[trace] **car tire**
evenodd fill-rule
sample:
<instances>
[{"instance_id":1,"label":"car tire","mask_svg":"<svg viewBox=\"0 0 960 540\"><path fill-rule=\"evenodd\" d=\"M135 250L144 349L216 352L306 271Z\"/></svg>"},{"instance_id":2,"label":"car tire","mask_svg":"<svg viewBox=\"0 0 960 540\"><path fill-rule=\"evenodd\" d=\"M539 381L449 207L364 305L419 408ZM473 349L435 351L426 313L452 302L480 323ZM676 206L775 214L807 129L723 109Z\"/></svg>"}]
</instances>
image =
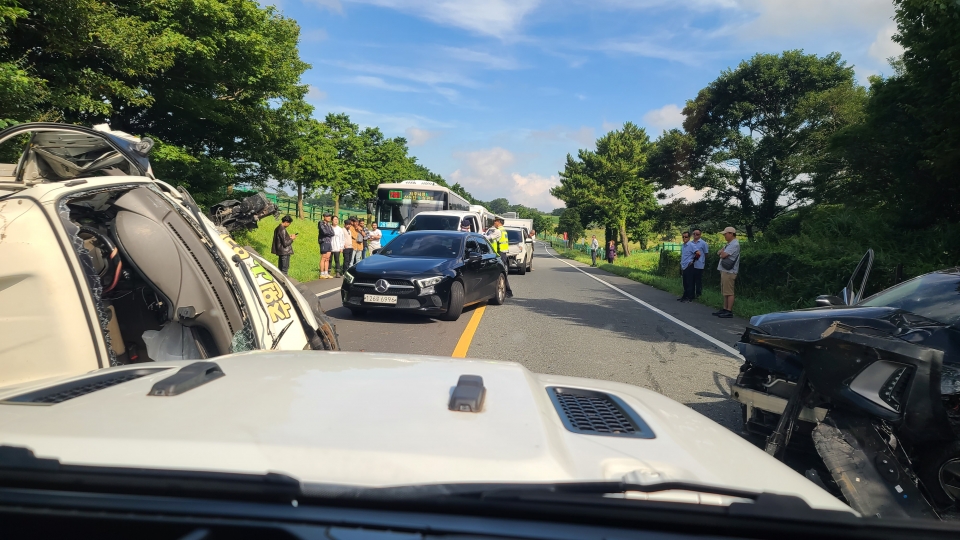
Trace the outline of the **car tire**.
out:
<instances>
[{"instance_id":1,"label":"car tire","mask_svg":"<svg viewBox=\"0 0 960 540\"><path fill-rule=\"evenodd\" d=\"M358 317L366 314L366 310L365 309L353 308L348 308L352 316Z\"/></svg>"},{"instance_id":2,"label":"car tire","mask_svg":"<svg viewBox=\"0 0 960 540\"><path fill-rule=\"evenodd\" d=\"M450 294L450 300L448 304L448 308L446 313L439 317L441 320L448 321L454 321L458 320L462 312L464 305L464 289L462 283L456 281L451 285Z\"/></svg>"},{"instance_id":3,"label":"car tire","mask_svg":"<svg viewBox=\"0 0 960 540\"><path fill-rule=\"evenodd\" d=\"M518 276L519 275L525 275L526 271L526 267L525 263L521 263L517 265Z\"/></svg>"},{"instance_id":4,"label":"car tire","mask_svg":"<svg viewBox=\"0 0 960 540\"><path fill-rule=\"evenodd\" d=\"M932 503L939 509L947 509L954 505L960 506L960 441L953 441L936 446L923 453L918 460L917 473L918 478L929 495Z\"/></svg>"},{"instance_id":5,"label":"car tire","mask_svg":"<svg viewBox=\"0 0 960 540\"><path fill-rule=\"evenodd\" d=\"M497 287L495 295L490 298L489 303L493 305L501 305L504 303L506 296L506 278L504 273L502 273L498 276Z\"/></svg>"}]
</instances>

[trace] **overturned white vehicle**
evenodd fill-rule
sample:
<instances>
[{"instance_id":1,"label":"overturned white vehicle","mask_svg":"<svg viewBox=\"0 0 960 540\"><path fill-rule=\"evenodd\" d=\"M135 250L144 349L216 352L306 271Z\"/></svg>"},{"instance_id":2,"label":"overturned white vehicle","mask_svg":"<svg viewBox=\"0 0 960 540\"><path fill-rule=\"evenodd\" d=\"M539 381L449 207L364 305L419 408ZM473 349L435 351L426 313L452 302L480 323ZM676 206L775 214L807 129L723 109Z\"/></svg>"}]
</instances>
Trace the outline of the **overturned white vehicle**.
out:
<instances>
[{"instance_id":1,"label":"overturned white vehicle","mask_svg":"<svg viewBox=\"0 0 960 540\"><path fill-rule=\"evenodd\" d=\"M0 342L3 346L5 384L57 376L79 375L94 369L148 361L201 360L235 352L262 349L338 349L335 332L323 315L315 296L298 291L298 283L282 275L272 264L237 245L227 233L218 233L212 222L203 215L188 192L154 178L147 156L153 142L100 126L94 129L54 123L22 124L0 132L0 149L6 158L20 153L17 163L0 164L0 319Z\"/></svg>"}]
</instances>

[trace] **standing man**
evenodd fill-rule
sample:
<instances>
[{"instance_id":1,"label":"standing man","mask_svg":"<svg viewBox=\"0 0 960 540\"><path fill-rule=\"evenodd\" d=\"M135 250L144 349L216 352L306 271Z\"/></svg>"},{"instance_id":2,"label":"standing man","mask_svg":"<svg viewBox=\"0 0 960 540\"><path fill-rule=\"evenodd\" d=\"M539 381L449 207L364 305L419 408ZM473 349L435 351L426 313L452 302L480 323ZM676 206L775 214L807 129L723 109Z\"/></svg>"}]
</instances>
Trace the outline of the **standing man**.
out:
<instances>
[{"instance_id":1,"label":"standing man","mask_svg":"<svg viewBox=\"0 0 960 540\"><path fill-rule=\"evenodd\" d=\"M705 265L706 256L709 252L709 246L702 238L702 231L698 228L694 228L692 232L692 238L691 243L695 244L697 250L694 255L693 274L695 298L699 298L702 293L702 277Z\"/></svg>"},{"instance_id":2,"label":"standing man","mask_svg":"<svg viewBox=\"0 0 960 540\"><path fill-rule=\"evenodd\" d=\"M712 314L722 318L732 318L732 309L734 302L734 287L737 274L739 269L740 247L738 240L736 238L736 229L732 227L726 227L723 232L724 237L727 243L718 254L720 260L718 267L721 279L721 293L724 298L724 308Z\"/></svg>"},{"instance_id":3,"label":"standing man","mask_svg":"<svg viewBox=\"0 0 960 540\"><path fill-rule=\"evenodd\" d=\"M369 248L372 255L372 251L381 249L382 230L381 232L378 228L378 225L376 221L371 220L370 225L370 230L368 234L369 241L368 242Z\"/></svg>"},{"instance_id":4,"label":"standing man","mask_svg":"<svg viewBox=\"0 0 960 540\"><path fill-rule=\"evenodd\" d=\"M591 266L596 268L597 264L597 257L598 251L600 246L598 241L596 235L593 235L590 247L591 258L592 262Z\"/></svg>"},{"instance_id":5,"label":"standing man","mask_svg":"<svg viewBox=\"0 0 960 540\"><path fill-rule=\"evenodd\" d=\"M351 217L352 229L352 238L351 238L354 251L353 252L353 258L351 266L358 264L362 260L363 242L363 232L359 220L355 217Z\"/></svg>"},{"instance_id":6,"label":"standing man","mask_svg":"<svg viewBox=\"0 0 960 540\"><path fill-rule=\"evenodd\" d=\"M345 219L345 224L343 228L343 240L344 244L343 255L343 268L344 274L348 268L353 267L354 249L354 244L353 240L354 234L354 227L352 218Z\"/></svg>"},{"instance_id":7,"label":"standing man","mask_svg":"<svg viewBox=\"0 0 960 540\"><path fill-rule=\"evenodd\" d=\"M281 224L276 228L274 232L271 252L278 256L278 267L284 275L288 275L291 255L293 254L292 242L296 239L297 234L289 235L287 229L293 221L291 215L285 215L281 220Z\"/></svg>"},{"instance_id":8,"label":"standing man","mask_svg":"<svg viewBox=\"0 0 960 540\"><path fill-rule=\"evenodd\" d=\"M686 232L682 232L682 237L681 256L680 265L683 291L683 295L677 300L681 302L689 302L693 301L695 297L694 278L694 256L696 249L695 244L690 241L690 234Z\"/></svg>"},{"instance_id":9,"label":"standing man","mask_svg":"<svg viewBox=\"0 0 960 540\"><path fill-rule=\"evenodd\" d=\"M330 279L329 270L332 251L332 240L335 234L331 221L332 215L329 213L323 213L322 220L318 224L318 242L320 246L321 259L320 262L320 279Z\"/></svg>"},{"instance_id":10,"label":"standing man","mask_svg":"<svg viewBox=\"0 0 960 540\"><path fill-rule=\"evenodd\" d=\"M494 226L487 230L485 236L495 251L500 257L504 265L505 271L506 293L507 297L512 297L513 294L508 281L509 267L508 255L509 249L509 241L506 231L502 229L503 225L503 218L497 217L494 221Z\"/></svg>"}]
</instances>

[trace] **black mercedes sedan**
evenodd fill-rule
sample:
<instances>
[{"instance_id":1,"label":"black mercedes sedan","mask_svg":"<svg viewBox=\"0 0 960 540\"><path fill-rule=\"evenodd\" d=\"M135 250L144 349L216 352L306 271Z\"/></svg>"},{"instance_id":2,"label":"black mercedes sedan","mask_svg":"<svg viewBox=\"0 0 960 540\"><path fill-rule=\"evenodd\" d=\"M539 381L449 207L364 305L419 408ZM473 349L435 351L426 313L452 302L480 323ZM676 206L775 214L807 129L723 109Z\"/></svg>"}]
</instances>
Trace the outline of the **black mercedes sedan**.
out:
<instances>
[{"instance_id":1,"label":"black mercedes sedan","mask_svg":"<svg viewBox=\"0 0 960 540\"><path fill-rule=\"evenodd\" d=\"M379 310L417 313L452 321L458 319L464 307L471 304L489 300L490 304L499 305L504 302L506 291L506 270L500 260L484 237L476 233L452 231L409 231L397 237L371 257L366 258L345 273L341 291L342 304L355 315L361 315L369 310Z\"/></svg>"}]
</instances>

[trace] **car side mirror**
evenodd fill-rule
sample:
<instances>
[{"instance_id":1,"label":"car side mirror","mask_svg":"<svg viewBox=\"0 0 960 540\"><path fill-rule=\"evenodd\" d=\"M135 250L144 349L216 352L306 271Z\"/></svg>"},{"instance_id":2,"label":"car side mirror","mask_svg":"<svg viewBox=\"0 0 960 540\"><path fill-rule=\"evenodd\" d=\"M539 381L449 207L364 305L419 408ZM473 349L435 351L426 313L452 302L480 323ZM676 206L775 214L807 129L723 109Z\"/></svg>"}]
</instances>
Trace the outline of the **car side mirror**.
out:
<instances>
[{"instance_id":1,"label":"car side mirror","mask_svg":"<svg viewBox=\"0 0 960 540\"><path fill-rule=\"evenodd\" d=\"M834 295L819 295L815 300L815 305L819 307L842 306L846 305L844 299Z\"/></svg>"},{"instance_id":2,"label":"car side mirror","mask_svg":"<svg viewBox=\"0 0 960 540\"><path fill-rule=\"evenodd\" d=\"M376 249L372 250L371 254L374 255L379 254L379 253L381 250L381 248Z\"/></svg>"},{"instance_id":3,"label":"car side mirror","mask_svg":"<svg viewBox=\"0 0 960 540\"><path fill-rule=\"evenodd\" d=\"M367 200L367 206L368 214L373 215L377 214L375 213L377 199L376 198L372 198Z\"/></svg>"},{"instance_id":4,"label":"car side mirror","mask_svg":"<svg viewBox=\"0 0 960 540\"><path fill-rule=\"evenodd\" d=\"M401 224L398 230L400 234L404 233L406 230L406 226Z\"/></svg>"},{"instance_id":5,"label":"car side mirror","mask_svg":"<svg viewBox=\"0 0 960 540\"><path fill-rule=\"evenodd\" d=\"M476 252L470 252L467 254L467 258L468 262L473 263L479 262L482 260L482 256L480 253Z\"/></svg>"}]
</instances>

